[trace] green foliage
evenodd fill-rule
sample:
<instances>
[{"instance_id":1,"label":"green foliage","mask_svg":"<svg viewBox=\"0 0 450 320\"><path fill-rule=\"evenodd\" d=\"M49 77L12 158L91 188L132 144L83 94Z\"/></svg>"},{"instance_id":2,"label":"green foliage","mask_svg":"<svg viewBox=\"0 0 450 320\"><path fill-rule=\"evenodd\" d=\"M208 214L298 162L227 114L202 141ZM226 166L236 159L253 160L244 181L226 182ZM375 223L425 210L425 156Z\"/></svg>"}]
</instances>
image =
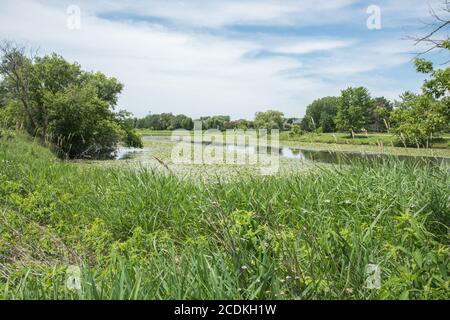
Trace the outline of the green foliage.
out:
<instances>
[{"instance_id":1,"label":"green foliage","mask_svg":"<svg viewBox=\"0 0 450 320\"><path fill-rule=\"evenodd\" d=\"M303 134L303 132L300 126L298 125L293 125L291 128L290 133L289 131L289 136L292 137L297 137Z\"/></svg>"},{"instance_id":2,"label":"green foliage","mask_svg":"<svg viewBox=\"0 0 450 320\"><path fill-rule=\"evenodd\" d=\"M258 129L264 129L268 130L275 129L279 129L279 130L283 129L284 119L284 113L272 110L268 111L264 112L257 112L255 115L254 126Z\"/></svg>"},{"instance_id":3,"label":"green foliage","mask_svg":"<svg viewBox=\"0 0 450 320\"><path fill-rule=\"evenodd\" d=\"M6 299L318 299L449 299L449 212L450 174L447 167L419 166L396 160L354 163L351 167L321 168L317 171L281 177L242 177L230 183L200 182L142 168L129 170L76 164L56 160L49 151L25 136L14 134L12 139L0 138L0 297ZM381 267L381 289L366 289L366 267L371 262ZM81 270L80 290L66 287L67 270L70 265L80 266Z\"/></svg>"},{"instance_id":4,"label":"green foliage","mask_svg":"<svg viewBox=\"0 0 450 320\"><path fill-rule=\"evenodd\" d=\"M132 114L125 110L121 110L116 114L116 118L121 125L121 131L120 129L121 139L127 147L143 148L143 142L140 136L135 128L133 119L131 118Z\"/></svg>"},{"instance_id":5,"label":"green foliage","mask_svg":"<svg viewBox=\"0 0 450 320\"><path fill-rule=\"evenodd\" d=\"M100 72L95 73L83 71L78 64L68 62L62 57L55 54L29 59L17 48L4 47L0 72L4 78L1 85L6 93L8 103L1 112L5 114L6 123L7 127L18 123L24 123L29 133L49 142L60 157L75 158L93 158L97 159L110 158L120 141L135 146L142 146L140 139L124 121L122 116L114 112L119 94L124 86L114 78L109 78Z\"/></svg>"},{"instance_id":6,"label":"green foliage","mask_svg":"<svg viewBox=\"0 0 450 320\"><path fill-rule=\"evenodd\" d=\"M448 103L450 87L450 67L447 68L435 70L431 72L431 78L425 81L423 87L423 93L431 96L437 99L443 99L447 103Z\"/></svg>"},{"instance_id":7,"label":"green foliage","mask_svg":"<svg viewBox=\"0 0 450 320\"><path fill-rule=\"evenodd\" d=\"M236 129L245 130L253 128L254 126L253 122L245 119L240 119L238 120L226 122L224 124L225 129Z\"/></svg>"},{"instance_id":8,"label":"green foliage","mask_svg":"<svg viewBox=\"0 0 450 320\"><path fill-rule=\"evenodd\" d=\"M445 104L427 95L417 95L403 102L403 105L401 109L396 109L392 114L391 118L393 122L394 126L393 132L397 134L405 146L412 145L419 147L430 147L434 135L444 129L449 123L449 118L445 116Z\"/></svg>"},{"instance_id":9,"label":"green foliage","mask_svg":"<svg viewBox=\"0 0 450 320\"><path fill-rule=\"evenodd\" d=\"M350 87L342 91L338 106L338 111L335 120L337 129L345 131L357 132L366 127L368 123L368 114L374 103L367 89L363 87L354 88Z\"/></svg>"},{"instance_id":10,"label":"green foliage","mask_svg":"<svg viewBox=\"0 0 450 320\"><path fill-rule=\"evenodd\" d=\"M3 82L0 82L0 110L6 106L8 101L7 100L7 90Z\"/></svg>"},{"instance_id":11,"label":"green foliage","mask_svg":"<svg viewBox=\"0 0 450 320\"><path fill-rule=\"evenodd\" d=\"M390 115L393 110L393 103L383 97L376 97L373 104L369 110L368 121L368 130L374 132L386 132L390 127Z\"/></svg>"},{"instance_id":12,"label":"green foliage","mask_svg":"<svg viewBox=\"0 0 450 320\"><path fill-rule=\"evenodd\" d=\"M389 124L389 115L393 108L392 102L383 97L379 97L372 100L368 92L365 88L349 88L343 91L341 97L326 97L317 100L307 107L306 114L302 121L302 128L306 131L322 133L336 132L338 122L340 130L358 131L363 128L373 132L381 132L386 131ZM338 105L340 112L338 117Z\"/></svg>"},{"instance_id":13,"label":"green foliage","mask_svg":"<svg viewBox=\"0 0 450 320\"><path fill-rule=\"evenodd\" d=\"M337 107L339 102L339 98L335 97L324 97L315 101L307 107L305 115L302 122L302 128L307 131L314 131L318 129L322 132L334 132L336 128L335 126L334 119L337 113Z\"/></svg>"},{"instance_id":14,"label":"green foliage","mask_svg":"<svg viewBox=\"0 0 450 320\"><path fill-rule=\"evenodd\" d=\"M8 128L19 127L25 123L26 123L26 118L22 112L20 111L20 107L16 101L10 101L6 100L4 105L0 107L0 128Z\"/></svg>"},{"instance_id":15,"label":"green foliage","mask_svg":"<svg viewBox=\"0 0 450 320\"><path fill-rule=\"evenodd\" d=\"M202 122L202 127L204 130L213 129L222 130L226 129L227 124L231 121L229 116L218 115L216 116L201 117L200 119Z\"/></svg>"},{"instance_id":16,"label":"green foliage","mask_svg":"<svg viewBox=\"0 0 450 320\"><path fill-rule=\"evenodd\" d=\"M120 127L114 118L114 114L110 112L108 104L103 100L99 99L96 93L96 88L92 85L68 87L65 91L48 95L46 105L49 111L48 117L49 121L48 133L55 136L50 138L53 141L58 141L56 145L61 156L67 155L70 158L84 158L88 157L97 158L108 158L115 149L120 137Z\"/></svg>"},{"instance_id":17,"label":"green foliage","mask_svg":"<svg viewBox=\"0 0 450 320\"><path fill-rule=\"evenodd\" d=\"M194 126L193 121L191 118L184 115L177 115L171 124L171 127L175 129L179 129L192 130Z\"/></svg>"},{"instance_id":18,"label":"green foliage","mask_svg":"<svg viewBox=\"0 0 450 320\"><path fill-rule=\"evenodd\" d=\"M418 95L414 95L410 93L405 93L402 97L402 101L392 113L392 119L394 126L393 131L399 138L405 146L412 145L419 147L430 147L434 136L450 129L450 68L434 70L432 62L422 59L416 59L417 72L429 74L431 79L426 80L422 88L422 94Z\"/></svg>"},{"instance_id":19,"label":"green foliage","mask_svg":"<svg viewBox=\"0 0 450 320\"><path fill-rule=\"evenodd\" d=\"M427 74L432 72L434 68L433 67L433 63L430 61L420 58L415 60L415 63L417 71L418 72L422 73Z\"/></svg>"},{"instance_id":20,"label":"green foliage","mask_svg":"<svg viewBox=\"0 0 450 320\"><path fill-rule=\"evenodd\" d=\"M165 130L174 130L178 129L193 130L193 121L191 118L184 115L174 115L171 113L164 113L162 114L150 114L144 117L145 118L136 119L134 126L140 129Z\"/></svg>"}]
</instances>

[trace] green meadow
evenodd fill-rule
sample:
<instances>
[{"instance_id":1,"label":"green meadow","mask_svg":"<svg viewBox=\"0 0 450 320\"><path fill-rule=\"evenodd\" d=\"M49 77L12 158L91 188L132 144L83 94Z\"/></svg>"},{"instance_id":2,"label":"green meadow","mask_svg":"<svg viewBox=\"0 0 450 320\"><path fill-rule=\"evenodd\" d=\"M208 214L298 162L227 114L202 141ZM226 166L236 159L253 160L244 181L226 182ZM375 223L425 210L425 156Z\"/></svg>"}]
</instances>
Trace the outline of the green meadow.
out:
<instances>
[{"instance_id":1,"label":"green meadow","mask_svg":"<svg viewBox=\"0 0 450 320\"><path fill-rule=\"evenodd\" d=\"M425 4L390 1L370 5L347 1L213 1L158 1L121 4L113 0L69 6L52 1L0 4L0 214L0 300L183 300L171 314L206 317L208 309L184 300L450 300L450 2ZM238 303L210 313L246 314L275 315L276 302L266 312L251 303L237 311Z\"/></svg>"},{"instance_id":2,"label":"green meadow","mask_svg":"<svg viewBox=\"0 0 450 320\"><path fill-rule=\"evenodd\" d=\"M190 170L177 170L169 164L166 168L154 158L147 163L140 161L85 162L59 160L45 147L25 134L4 130L0 139L0 298L5 299L449 299L449 279L450 171L443 165L402 161L394 157L375 161L356 160L350 165L316 164L290 167L288 161L282 161L280 173L273 176L261 176L242 169L226 180L219 177L228 174L225 169L207 179L200 179ZM146 142L160 161L168 151L165 143ZM380 287L371 287L369 265L378 266L380 273ZM69 276L72 269L80 270L75 281Z\"/></svg>"}]
</instances>

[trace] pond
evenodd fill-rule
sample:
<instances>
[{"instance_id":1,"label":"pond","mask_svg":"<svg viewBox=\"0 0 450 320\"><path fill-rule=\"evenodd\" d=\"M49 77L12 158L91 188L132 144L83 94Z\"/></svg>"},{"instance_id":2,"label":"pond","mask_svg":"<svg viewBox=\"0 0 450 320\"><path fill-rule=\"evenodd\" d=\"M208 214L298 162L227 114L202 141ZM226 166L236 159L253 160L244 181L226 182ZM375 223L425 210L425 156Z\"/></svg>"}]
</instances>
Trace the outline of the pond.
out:
<instances>
[{"instance_id":1,"label":"pond","mask_svg":"<svg viewBox=\"0 0 450 320\"><path fill-rule=\"evenodd\" d=\"M147 148L141 148L143 149L136 148L122 147L118 147L116 151L114 156L114 160L130 160L134 159L138 156L151 153L149 152L151 151Z\"/></svg>"},{"instance_id":2,"label":"pond","mask_svg":"<svg viewBox=\"0 0 450 320\"><path fill-rule=\"evenodd\" d=\"M395 155L367 153L343 151L334 151L312 150L306 149L299 147L290 147L282 146L274 150L279 153L280 158L289 159L300 160L305 163L312 163L316 162L320 163L337 164L350 164L355 161L366 160L381 162L390 159L396 159L413 163L421 164L432 163L430 164L450 166L450 158L440 157L409 156L405 155ZM153 148L151 144L141 149L121 147L117 149L115 160L137 160L151 157ZM260 154L259 146L241 146L225 144L226 152L230 152L252 154ZM146 136L142 139L153 144L158 143L165 143L168 149L172 147L170 137L166 136ZM266 152L273 152L273 150L269 147ZM206 145L211 145L211 142L202 142Z\"/></svg>"}]
</instances>

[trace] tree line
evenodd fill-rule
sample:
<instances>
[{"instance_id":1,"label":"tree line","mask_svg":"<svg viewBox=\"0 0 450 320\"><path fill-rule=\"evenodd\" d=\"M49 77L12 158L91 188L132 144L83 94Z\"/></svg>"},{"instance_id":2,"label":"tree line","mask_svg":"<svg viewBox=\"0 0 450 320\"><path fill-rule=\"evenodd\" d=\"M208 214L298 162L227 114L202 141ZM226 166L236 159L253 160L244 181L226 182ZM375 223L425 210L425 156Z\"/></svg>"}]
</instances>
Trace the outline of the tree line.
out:
<instances>
[{"instance_id":1,"label":"tree line","mask_svg":"<svg viewBox=\"0 0 450 320\"><path fill-rule=\"evenodd\" d=\"M174 130L179 129L192 130L194 127L194 121L202 121L202 129L216 129L223 130L233 128L235 128L236 121L231 121L230 116L219 115L213 116L205 116L195 120L183 114L175 115L171 113L151 114L151 113L142 118L133 118L128 120L131 125L138 129L165 130Z\"/></svg>"},{"instance_id":2,"label":"tree line","mask_svg":"<svg viewBox=\"0 0 450 320\"><path fill-rule=\"evenodd\" d=\"M363 87L354 88L350 87L342 91L341 96L337 97L330 96L318 99L308 106L304 117L301 123L301 130L309 132L331 132L344 131L357 132L361 130L373 132L386 132L388 128L387 122L388 116L393 109L394 103L383 97L372 98L368 90Z\"/></svg>"},{"instance_id":3,"label":"tree line","mask_svg":"<svg viewBox=\"0 0 450 320\"><path fill-rule=\"evenodd\" d=\"M222 131L232 129L260 129L264 128L285 130L290 127L288 122L295 118L288 119L284 118L284 113L272 110L256 113L254 120L241 119L235 120L231 120L231 116L225 115L203 116L199 118L194 119L183 114L175 115L171 113L151 114L151 113L142 118L131 118L127 120L130 125L137 129L164 130L172 130L181 129L190 130L194 129L194 122L198 121L202 123L202 130L216 129Z\"/></svg>"}]
</instances>

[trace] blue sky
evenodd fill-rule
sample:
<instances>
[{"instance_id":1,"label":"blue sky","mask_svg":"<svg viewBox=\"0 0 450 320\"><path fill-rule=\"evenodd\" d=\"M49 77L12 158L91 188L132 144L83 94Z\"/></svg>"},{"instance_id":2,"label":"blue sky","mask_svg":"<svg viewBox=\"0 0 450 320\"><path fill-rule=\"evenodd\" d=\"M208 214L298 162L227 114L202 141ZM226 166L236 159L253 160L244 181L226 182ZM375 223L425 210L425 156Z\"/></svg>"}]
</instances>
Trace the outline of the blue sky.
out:
<instances>
[{"instance_id":1,"label":"blue sky","mask_svg":"<svg viewBox=\"0 0 450 320\"><path fill-rule=\"evenodd\" d=\"M266 0L206 0L174 1L170 0L130 1L101 0L97 1L25 1L0 1L0 38L14 40L34 48L40 48L40 53L57 52L71 61L78 61L86 70L98 70L117 78L126 85L119 101L120 108L129 110L138 116L164 112L182 113L195 117L214 114L226 114L236 118L252 118L255 112L270 109L277 109L292 117L302 117L307 105L316 99L328 95L338 95L341 90L349 86L366 86L374 96L384 96L395 100L405 90L418 91L425 77L415 72L411 59L418 50L411 41L404 40L405 36L425 34L424 21L430 21L428 7L440 8L441 0L384 0L380 1L328 0L301 1L297 0L270 1ZM366 8L374 4L380 9L381 29L369 29L366 22L370 16ZM66 10L72 4L80 9L80 28L69 28L66 22L74 16ZM439 61L439 55L431 55L431 59Z\"/></svg>"}]
</instances>

